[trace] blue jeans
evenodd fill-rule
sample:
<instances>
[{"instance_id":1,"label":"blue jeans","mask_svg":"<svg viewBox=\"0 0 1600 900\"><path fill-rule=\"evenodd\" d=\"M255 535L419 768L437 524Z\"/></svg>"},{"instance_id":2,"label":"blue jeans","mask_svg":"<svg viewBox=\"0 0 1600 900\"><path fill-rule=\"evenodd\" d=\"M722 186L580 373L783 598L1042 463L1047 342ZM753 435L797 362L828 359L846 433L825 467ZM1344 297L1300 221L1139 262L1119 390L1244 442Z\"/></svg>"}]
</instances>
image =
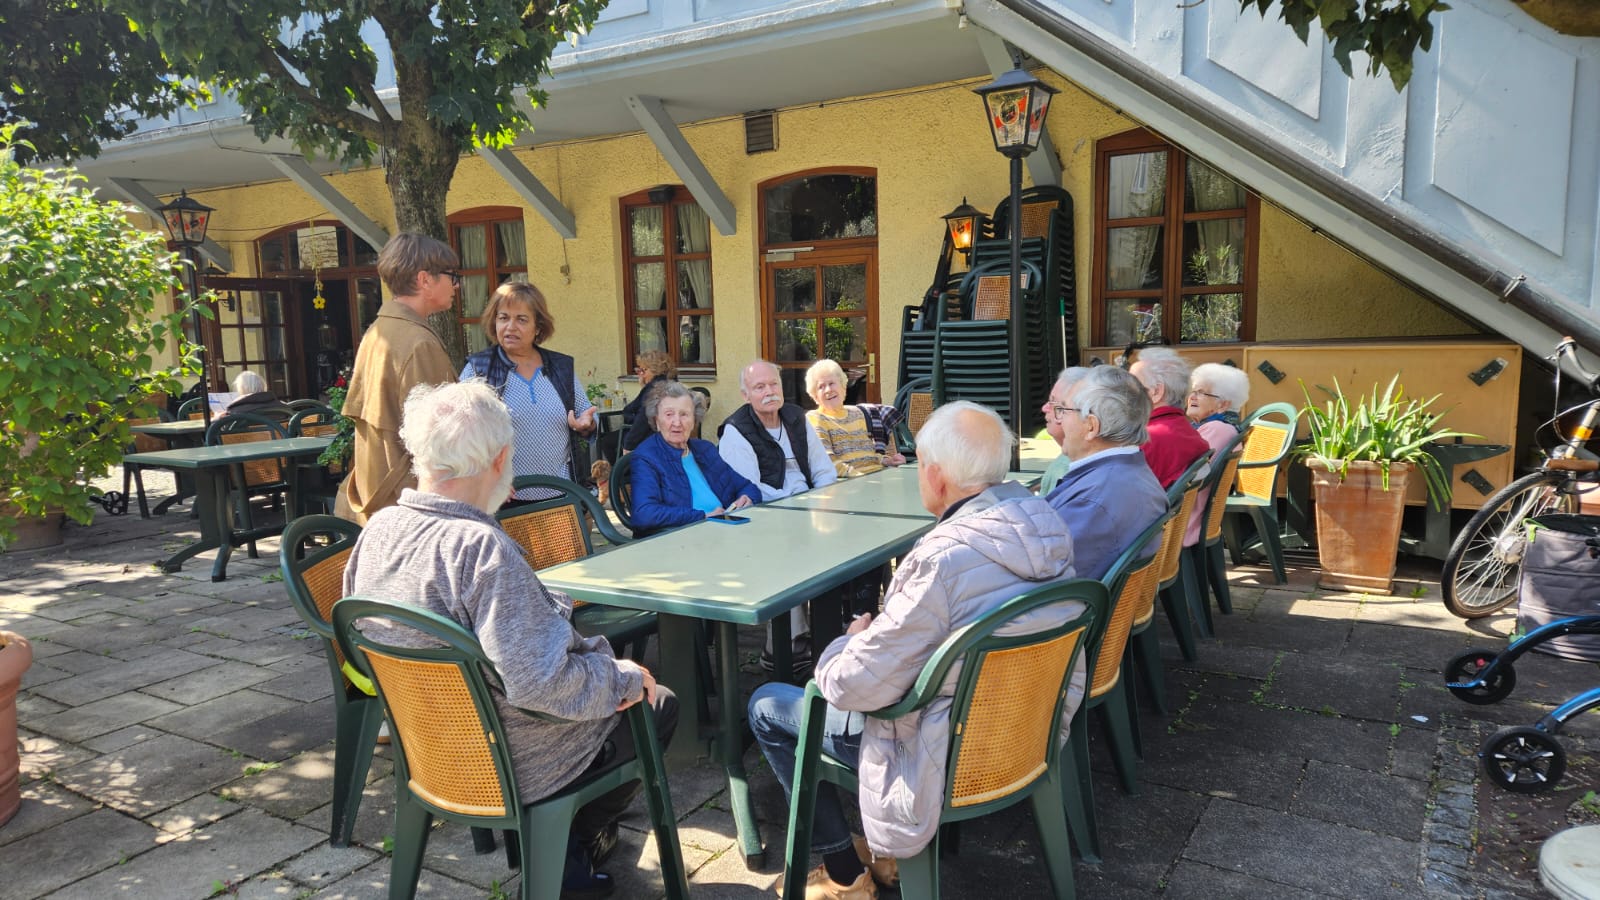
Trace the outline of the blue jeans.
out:
<instances>
[{"instance_id":1,"label":"blue jeans","mask_svg":"<svg viewBox=\"0 0 1600 900\"><path fill-rule=\"evenodd\" d=\"M804 688L778 682L761 685L752 695L748 707L749 724L758 744L791 803L798 740L803 712ZM851 847L852 837L834 785L823 781L818 787L812 834L812 850L822 855ZM829 756L853 768L858 764L864 717L861 713L841 711L829 705L823 729L823 751Z\"/></svg>"}]
</instances>

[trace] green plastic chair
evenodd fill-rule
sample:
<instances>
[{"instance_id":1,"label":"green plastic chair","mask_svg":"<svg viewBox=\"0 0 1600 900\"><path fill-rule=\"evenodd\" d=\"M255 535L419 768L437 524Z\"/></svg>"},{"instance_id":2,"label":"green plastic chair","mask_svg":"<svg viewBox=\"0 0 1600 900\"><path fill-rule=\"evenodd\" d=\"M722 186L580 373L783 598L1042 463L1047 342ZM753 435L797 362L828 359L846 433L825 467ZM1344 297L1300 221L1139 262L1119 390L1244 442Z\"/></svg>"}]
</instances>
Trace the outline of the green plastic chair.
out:
<instances>
[{"instance_id":1,"label":"green plastic chair","mask_svg":"<svg viewBox=\"0 0 1600 900\"><path fill-rule=\"evenodd\" d=\"M1193 580L1195 592L1191 597L1196 624L1202 635L1209 637L1214 636L1215 630L1211 610L1211 596L1215 596L1218 609L1224 614L1231 614L1232 610L1223 552L1222 523L1226 508L1226 487L1233 484L1241 457L1244 432L1240 433L1217 451L1214 459L1222 462L1213 466L1201 489L1202 498L1200 515L1201 529L1196 545L1184 547L1182 564L1190 574L1184 576Z\"/></svg>"},{"instance_id":2,"label":"green plastic chair","mask_svg":"<svg viewBox=\"0 0 1600 900\"><path fill-rule=\"evenodd\" d=\"M618 546L630 540L614 528L604 510L585 488L567 479L543 475L524 475L514 479L513 489L540 488L558 491L558 495L538 502L501 510L495 516L503 528L522 548L529 565L536 571L589 556L594 552L593 531L598 531L610 545ZM642 661L648 637L658 629L655 613L578 601L571 616L574 627L585 636L604 635L618 653L631 646L633 659Z\"/></svg>"},{"instance_id":3,"label":"green plastic chair","mask_svg":"<svg viewBox=\"0 0 1600 900\"><path fill-rule=\"evenodd\" d=\"M1237 532L1236 518L1241 515L1249 515L1279 585L1287 582L1280 536L1281 529L1276 510L1276 497L1282 462L1292 449L1298 421L1298 410L1289 403L1271 403L1257 410L1245 420L1243 450L1232 494L1226 500L1226 516L1224 524L1227 544L1235 565L1240 564L1244 548ZM1282 416L1282 422L1273 420Z\"/></svg>"},{"instance_id":4,"label":"green plastic chair","mask_svg":"<svg viewBox=\"0 0 1600 900\"><path fill-rule=\"evenodd\" d=\"M458 623L420 608L353 596L336 603L332 619L342 652L372 679L394 726L396 806L389 898L403 900L414 897L432 822L436 817L476 827L504 829L516 833L522 872L520 895L524 900L554 900L560 896L568 834L573 816L582 805L627 782L640 779L653 826L667 898L687 898L688 891L664 766L649 704L637 703L626 711L635 740L636 758L604 772L585 776L537 802L524 803L515 784L510 746L488 685L500 679L475 637ZM366 620L422 635L432 646L418 648L395 645L361 630ZM531 711L527 714L551 721L563 720Z\"/></svg>"},{"instance_id":5,"label":"green plastic chair","mask_svg":"<svg viewBox=\"0 0 1600 900\"><path fill-rule=\"evenodd\" d=\"M176 413L176 419L180 420L203 417L204 413L202 406L207 400L202 397L193 397L181 403Z\"/></svg>"},{"instance_id":6,"label":"green plastic chair","mask_svg":"<svg viewBox=\"0 0 1600 900\"><path fill-rule=\"evenodd\" d=\"M1197 657L1195 632L1187 596L1193 587L1182 583L1181 556L1185 529L1197 497L1211 453L1208 448L1167 490L1168 507L1157 557L1155 589L1148 608L1141 608L1131 626L1130 635L1133 665L1159 713L1169 715L1165 692L1165 674L1158 634L1152 626L1155 619L1155 599L1159 597L1184 659L1193 662ZM1130 715L1137 717L1137 690L1128 690Z\"/></svg>"},{"instance_id":7,"label":"green plastic chair","mask_svg":"<svg viewBox=\"0 0 1600 900\"><path fill-rule=\"evenodd\" d=\"M1100 579L1111 601L1108 613L1096 619L1088 644L1090 681L1079 714L1080 720L1094 709L1107 736L1108 748L1125 794L1138 794L1138 727L1128 690L1133 670L1127 653L1133 621L1154 603L1159 545L1155 544L1170 514L1164 513L1132 542ZM1086 862L1099 862L1101 852L1093 801L1087 728L1074 726L1070 731L1071 767L1077 790L1065 798L1069 823L1081 858Z\"/></svg>"},{"instance_id":8,"label":"green plastic chair","mask_svg":"<svg viewBox=\"0 0 1600 900\"><path fill-rule=\"evenodd\" d=\"M348 558L361 526L329 515L312 515L294 520L283 533L280 546L280 570L293 607L307 627L322 641L333 685L336 741L330 843L338 848L349 844L383 716L370 681L345 659L336 642L330 611L343 594L343 578ZM311 543L313 539L326 540L326 544Z\"/></svg>"},{"instance_id":9,"label":"green plastic chair","mask_svg":"<svg viewBox=\"0 0 1600 900\"><path fill-rule=\"evenodd\" d=\"M290 490L288 463L283 458L248 461L231 467L232 491L236 528L255 532L251 500L252 496L269 496L275 507ZM254 414L240 413L214 419L204 435L204 446L213 446L283 439L289 436L284 421ZM250 558L258 558L257 542L253 536L246 542ZM285 518L294 516L292 511Z\"/></svg>"},{"instance_id":10,"label":"green plastic chair","mask_svg":"<svg viewBox=\"0 0 1600 900\"><path fill-rule=\"evenodd\" d=\"M867 715L890 720L921 710L943 697L947 676L957 679L949 717L951 737L941 821L946 824L976 818L1029 799L1044 847L1044 856L1058 900L1075 897L1066 811L1063 804L1069 784L1060 759L1059 721L1075 662L1108 604L1104 585L1086 578L1049 584L1012 599L950 634L925 664L911 691L898 703ZM858 789L855 770L826 755L821 744L827 705L814 680L807 684L798 746L786 852L784 897L804 897L818 780L824 779L852 792ZM902 897L935 900L940 896L938 870L940 836L937 831L931 843L913 858L898 862ZM998 635L1000 628L1026 612L1066 601L1082 601L1087 610L1061 625L1026 634Z\"/></svg>"},{"instance_id":11,"label":"green plastic chair","mask_svg":"<svg viewBox=\"0 0 1600 900\"><path fill-rule=\"evenodd\" d=\"M631 512L631 468L632 460L630 455L624 455L613 464L609 485L609 496L612 509L617 515L622 524L631 532L635 530Z\"/></svg>"}]
</instances>

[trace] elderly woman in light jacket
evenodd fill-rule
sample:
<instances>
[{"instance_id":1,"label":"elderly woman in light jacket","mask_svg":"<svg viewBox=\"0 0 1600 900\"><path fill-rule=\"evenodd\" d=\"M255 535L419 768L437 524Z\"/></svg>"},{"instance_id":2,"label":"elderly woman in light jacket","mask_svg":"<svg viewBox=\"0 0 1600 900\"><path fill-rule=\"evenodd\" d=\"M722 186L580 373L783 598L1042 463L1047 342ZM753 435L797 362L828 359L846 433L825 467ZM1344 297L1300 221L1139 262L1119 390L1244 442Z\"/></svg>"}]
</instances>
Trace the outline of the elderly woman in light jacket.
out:
<instances>
[{"instance_id":1,"label":"elderly woman in light jacket","mask_svg":"<svg viewBox=\"0 0 1600 900\"><path fill-rule=\"evenodd\" d=\"M1187 398L1186 414L1215 455L1240 433L1240 413L1249 396L1249 380L1247 375L1237 367L1214 363L1207 363L1195 367L1190 377L1190 388ZM1198 498L1185 534L1184 546L1194 546L1200 539L1203 526L1201 519L1209 493L1203 493ZM1215 457L1211 464L1215 466L1223 465L1225 461Z\"/></svg>"}]
</instances>

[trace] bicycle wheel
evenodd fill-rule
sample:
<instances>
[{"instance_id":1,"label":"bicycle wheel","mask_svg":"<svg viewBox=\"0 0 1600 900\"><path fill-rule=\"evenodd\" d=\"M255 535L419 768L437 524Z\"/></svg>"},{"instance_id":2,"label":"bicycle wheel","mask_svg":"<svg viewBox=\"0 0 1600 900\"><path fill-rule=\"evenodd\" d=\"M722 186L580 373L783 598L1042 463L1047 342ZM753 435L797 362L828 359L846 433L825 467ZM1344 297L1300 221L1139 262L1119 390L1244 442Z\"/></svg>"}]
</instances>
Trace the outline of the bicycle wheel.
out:
<instances>
[{"instance_id":1,"label":"bicycle wheel","mask_svg":"<svg viewBox=\"0 0 1600 900\"><path fill-rule=\"evenodd\" d=\"M1445 604L1454 615L1469 619L1487 616L1505 607L1516 598L1518 576L1526 542L1523 520L1545 513L1577 511L1578 501L1576 495L1560 491L1568 479L1563 474L1549 472L1536 472L1512 482L1489 498L1456 537L1445 559L1441 580Z\"/></svg>"}]
</instances>

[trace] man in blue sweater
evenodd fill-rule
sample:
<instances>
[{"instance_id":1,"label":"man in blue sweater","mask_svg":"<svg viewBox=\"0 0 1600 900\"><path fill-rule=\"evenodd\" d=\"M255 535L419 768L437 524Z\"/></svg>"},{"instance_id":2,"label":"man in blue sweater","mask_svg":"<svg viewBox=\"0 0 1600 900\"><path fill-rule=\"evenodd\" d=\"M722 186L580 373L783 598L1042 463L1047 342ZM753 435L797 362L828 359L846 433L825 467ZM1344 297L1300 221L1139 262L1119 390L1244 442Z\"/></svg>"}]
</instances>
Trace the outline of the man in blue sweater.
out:
<instances>
[{"instance_id":1,"label":"man in blue sweater","mask_svg":"<svg viewBox=\"0 0 1600 900\"><path fill-rule=\"evenodd\" d=\"M1166 495L1139 448L1148 438L1147 423L1151 410L1150 398L1141 384L1129 373L1113 365L1089 368L1071 367L1062 371L1043 408L1048 429L1071 461L1070 469L1045 498L1067 524L1073 543L1075 567L1079 577L1102 579L1111 565L1130 543L1166 511Z\"/></svg>"}]
</instances>

